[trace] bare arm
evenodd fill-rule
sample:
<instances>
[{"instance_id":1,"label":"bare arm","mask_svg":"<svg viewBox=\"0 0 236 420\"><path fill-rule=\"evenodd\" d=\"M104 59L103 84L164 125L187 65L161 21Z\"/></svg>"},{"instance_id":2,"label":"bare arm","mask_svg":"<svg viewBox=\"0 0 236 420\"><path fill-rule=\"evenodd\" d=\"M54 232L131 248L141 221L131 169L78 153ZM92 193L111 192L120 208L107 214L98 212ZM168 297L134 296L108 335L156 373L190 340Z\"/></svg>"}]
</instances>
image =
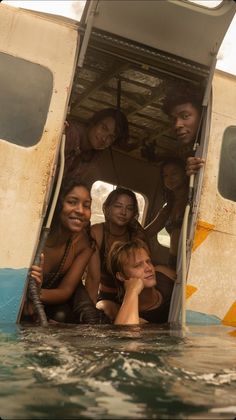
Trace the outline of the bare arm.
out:
<instances>
[{"instance_id":1,"label":"bare arm","mask_svg":"<svg viewBox=\"0 0 236 420\"><path fill-rule=\"evenodd\" d=\"M143 289L144 285L142 280L137 278L133 278L125 281L125 286L126 292L121 306L117 315L115 319L114 324L119 325L125 325L138 324L140 323L139 314L139 295Z\"/></svg>"},{"instance_id":2,"label":"bare arm","mask_svg":"<svg viewBox=\"0 0 236 420\"><path fill-rule=\"evenodd\" d=\"M170 210L168 205L164 206L166 207L161 208L156 217L145 227L145 231L148 237L150 238L154 236L163 229L168 218Z\"/></svg>"},{"instance_id":3,"label":"bare arm","mask_svg":"<svg viewBox=\"0 0 236 420\"><path fill-rule=\"evenodd\" d=\"M91 227L91 234L94 238L95 239L97 244L96 249L91 258L90 259L88 266L88 270L86 278L85 285L90 297L96 306L97 299L100 280L101 274L101 269L100 252L99 252L102 240L102 228L101 224L96 224Z\"/></svg>"},{"instance_id":4,"label":"bare arm","mask_svg":"<svg viewBox=\"0 0 236 420\"><path fill-rule=\"evenodd\" d=\"M89 262L88 268L88 272L86 278L85 285L90 297L94 303L95 305L97 301L98 291L100 280L101 272L100 257L98 248L96 246L96 249L91 258Z\"/></svg>"},{"instance_id":5,"label":"bare arm","mask_svg":"<svg viewBox=\"0 0 236 420\"><path fill-rule=\"evenodd\" d=\"M93 251L90 247L86 246L81 251L77 256L58 287L54 289L46 289L42 288L40 294L40 298L43 303L48 304L57 304L66 302L72 295L79 283Z\"/></svg>"}]
</instances>

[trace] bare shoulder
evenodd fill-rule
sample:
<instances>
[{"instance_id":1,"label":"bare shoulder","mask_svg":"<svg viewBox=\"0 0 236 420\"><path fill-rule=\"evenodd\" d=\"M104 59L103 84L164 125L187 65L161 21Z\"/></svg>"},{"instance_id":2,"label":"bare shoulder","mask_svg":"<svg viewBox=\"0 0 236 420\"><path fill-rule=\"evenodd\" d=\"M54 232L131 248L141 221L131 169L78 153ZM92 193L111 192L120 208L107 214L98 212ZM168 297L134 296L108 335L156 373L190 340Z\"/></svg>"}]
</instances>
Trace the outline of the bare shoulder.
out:
<instances>
[{"instance_id":1,"label":"bare shoulder","mask_svg":"<svg viewBox=\"0 0 236 420\"><path fill-rule=\"evenodd\" d=\"M73 239L72 240L72 247L78 251L78 253L80 253L84 250L86 249L90 249L91 247L90 241L86 232L85 231L83 232L78 233L80 234L75 235Z\"/></svg>"}]
</instances>

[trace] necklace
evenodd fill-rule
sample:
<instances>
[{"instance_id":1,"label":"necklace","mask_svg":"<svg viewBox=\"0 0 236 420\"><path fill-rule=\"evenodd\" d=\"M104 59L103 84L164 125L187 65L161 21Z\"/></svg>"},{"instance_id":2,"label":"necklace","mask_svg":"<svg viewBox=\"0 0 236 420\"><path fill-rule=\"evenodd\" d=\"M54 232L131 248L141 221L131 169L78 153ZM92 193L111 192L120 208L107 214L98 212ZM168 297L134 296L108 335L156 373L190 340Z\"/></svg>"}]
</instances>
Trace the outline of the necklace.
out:
<instances>
[{"instance_id":1,"label":"necklace","mask_svg":"<svg viewBox=\"0 0 236 420\"><path fill-rule=\"evenodd\" d=\"M106 255L107 256L111 246L113 243L119 240L123 242L130 240L130 235L128 231L125 232L121 234L112 234L109 229L109 228L105 223L104 226L104 246L105 244L104 251L104 255L106 259ZM113 237L113 241L112 239Z\"/></svg>"},{"instance_id":2,"label":"necklace","mask_svg":"<svg viewBox=\"0 0 236 420\"><path fill-rule=\"evenodd\" d=\"M106 222L104 226L105 230L105 233L110 236L117 238L122 238L122 237L126 239L127 238L130 236L128 230L129 229L124 229L126 230L121 233L112 233L110 229L108 224Z\"/></svg>"},{"instance_id":3,"label":"necklace","mask_svg":"<svg viewBox=\"0 0 236 420\"><path fill-rule=\"evenodd\" d=\"M58 280L61 274L68 256L71 246L72 242L72 238L69 238L66 244L65 251L60 263L59 267L57 271L58 272L52 272L48 273L46 277L47 277L44 287L48 289L52 288L53 285L55 289L57 280Z\"/></svg>"}]
</instances>

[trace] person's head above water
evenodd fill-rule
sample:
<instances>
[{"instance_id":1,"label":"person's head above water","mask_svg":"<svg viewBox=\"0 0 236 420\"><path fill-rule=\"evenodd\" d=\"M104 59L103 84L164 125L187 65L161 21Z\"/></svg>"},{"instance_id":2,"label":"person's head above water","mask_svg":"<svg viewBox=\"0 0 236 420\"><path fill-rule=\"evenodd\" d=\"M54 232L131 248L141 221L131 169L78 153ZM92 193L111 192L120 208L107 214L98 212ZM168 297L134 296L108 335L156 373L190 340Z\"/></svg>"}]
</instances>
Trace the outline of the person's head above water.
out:
<instances>
[{"instance_id":1,"label":"person's head above water","mask_svg":"<svg viewBox=\"0 0 236 420\"><path fill-rule=\"evenodd\" d=\"M172 127L178 140L184 145L186 145L194 142L198 132L201 117L202 101L202 89L193 86L185 85L180 88L176 87L169 90L163 104L162 108L163 112L167 114L171 118Z\"/></svg>"},{"instance_id":2,"label":"person's head above water","mask_svg":"<svg viewBox=\"0 0 236 420\"><path fill-rule=\"evenodd\" d=\"M168 158L163 161L160 168L160 174L162 186L163 191L165 189L174 192L179 189L185 185L188 185L188 178L186 174L185 163L182 159L176 158Z\"/></svg>"},{"instance_id":3,"label":"person's head above water","mask_svg":"<svg viewBox=\"0 0 236 420\"><path fill-rule=\"evenodd\" d=\"M156 284L155 271L154 267L152 263L149 250L147 246L144 242L139 239L134 239L134 240L126 242L125 243L117 241L112 245L107 258L107 267L109 271L118 281L117 286L120 286L119 282L122 282L131 278L141 278L143 282L145 287L149 288L154 286Z\"/></svg>"},{"instance_id":4,"label":"person's head above water","mask_svg":"<svg viewBox=\"0 0 236 420\"><path fill-rule=\"evenodd\" d=\"M124 144L127 140L129 135L128 124L127 118L121 110L113 108L106 108L95 113L92 117L88 122L88 139L91 145L94 150L102 150L107 148L112 145L120 145Z\"/></svg>"},{"instance_id":5,"label":"person's head above water","mask_svg":"<svg viewBox=\"0 0 236 420\"><path fill-rule=\"evenodd\" d=\"M139 213L137 198L133 191L122 187L118 187L110 193L103 204L103 211L106 221L111 222L117 225L122 226L129 224L135 219L138 219Z\"/></svg>"},{"instance_id":6,"label":"person's head above water","mask_svg":"<svg viewBox=\"0 0 236 420\"><path fill-rule=\"evenodd\" d=\"M89 188L83 183L74 179L69 181L65 181L62 185L56 207L53 218L52 225L52 229L62 229L74 234L78 233L89 225L91 216L91 204L92 200Z\"/></svg>"}]
</instances>

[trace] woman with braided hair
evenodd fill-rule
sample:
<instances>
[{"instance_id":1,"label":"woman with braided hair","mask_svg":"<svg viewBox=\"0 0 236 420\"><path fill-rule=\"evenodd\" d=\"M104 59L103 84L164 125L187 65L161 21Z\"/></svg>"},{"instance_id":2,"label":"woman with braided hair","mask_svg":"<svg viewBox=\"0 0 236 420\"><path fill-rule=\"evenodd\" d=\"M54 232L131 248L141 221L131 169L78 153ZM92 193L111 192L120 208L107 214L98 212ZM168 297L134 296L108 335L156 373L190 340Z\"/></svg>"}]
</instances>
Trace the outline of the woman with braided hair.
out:
<instances>
[{"instance_id":1,"label":"woman with braided hair","mask_svg":"<svg viewBox=\"0 0 236 420\"><path fill-rule=\"evenodd\" d=\"M41 259L41 266L32 265L31 275L35 280L40 288L40 299L45 306L45 311L49 319L63 322L80 323L90 323L100 322L102 313L95 308L95 306L89 298L81 281L82 276L90 258L94 251L95 247L95 242L90 235L91 199L90 192L86 185L76 181L72 181L62 186L52 223L52 227L47 239ZM86 318L86 306L89 314ZM81 311L81 299L82 301L83 313ZM83 304L86 300L87 306Z\"/></svg>"}]
</instances>

